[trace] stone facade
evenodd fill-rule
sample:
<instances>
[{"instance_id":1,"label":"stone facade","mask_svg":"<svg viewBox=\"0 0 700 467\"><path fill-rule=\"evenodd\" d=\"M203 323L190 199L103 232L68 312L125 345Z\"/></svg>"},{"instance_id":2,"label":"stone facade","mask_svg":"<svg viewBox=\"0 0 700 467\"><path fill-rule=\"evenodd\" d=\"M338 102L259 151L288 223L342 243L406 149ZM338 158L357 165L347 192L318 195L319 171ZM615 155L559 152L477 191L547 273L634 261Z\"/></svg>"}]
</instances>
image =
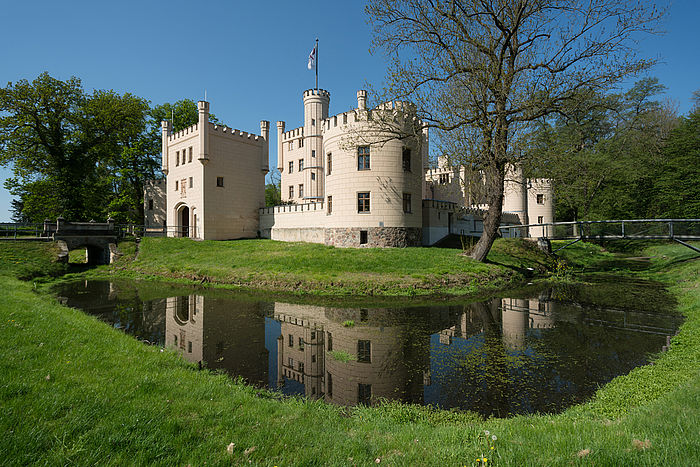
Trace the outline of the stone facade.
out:
<instances>
[{"instance_id":1,"label":"stone facade","mask_svg":"<svg viewBox=\"0 0 700 467\"><path fill-rule=\"evenodd\" d=\"M421 246L422 242L422 232L421 228L400 227L372 227L364 229L360 228L349 227L347 228L331 228L325 229L325 244L341 247L406 247Z\"/></svg>"},{"instance_id":2,"label":"stone facade","mask_svg":"<svg viewBox=\"0 0 700 467\"><path fill-rule=\"evenodd\" d=\"M264 207L264 179L268 170L269 134L269 122L261 121L261 136L209 123L209 103L201 100L198 104L199 114L199 123L173 134L170 122L163 122L162 137L162 169L166 176L166 216L169 235L218 240L242 238L254 238L259 236L259 209Z\"/></svg>"}]
</instances>

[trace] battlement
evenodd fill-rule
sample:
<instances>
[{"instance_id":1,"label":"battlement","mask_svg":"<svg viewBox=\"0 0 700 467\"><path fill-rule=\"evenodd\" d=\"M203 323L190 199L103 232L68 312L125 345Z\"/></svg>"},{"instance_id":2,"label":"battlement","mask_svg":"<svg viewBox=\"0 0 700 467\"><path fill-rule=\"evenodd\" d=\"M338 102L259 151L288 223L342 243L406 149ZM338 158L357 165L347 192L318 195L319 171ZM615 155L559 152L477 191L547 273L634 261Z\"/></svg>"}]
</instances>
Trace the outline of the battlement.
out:
<instances>
[{"instance_id":1,"label":"battlement","mask_svg":"<svg viewBox=\"0 0 700 467\"><path fill-rule=\"evenodd\" d=\"M184 137L189 136L197 132L198 128L198 124L194 124L194 125L174 133L170 134L168 137L168 142L173 142Z\"/></svg>"},{"instance_id":2,"label":"battlement","mask_svg":"<svg viewBox=\"0 0 700 467\"><path fill-rule=\"evenodd\" d=\"M258 135L251 133L246 132L236 129L232 129L226 126L220 126L209 122L209 129L217 134L217 135L228 136L232 138L243 139L259 142L265 141L263 140L265 139Z\"/></svg>"},{"instance_id":3,"label":"battlement","mask_svg":"<svg viewBox=\"0 0 700 467\"><path fill-rule=\"evenodd\" d=\"M326 90L322 89L309 89L305 91L304 90L303 95L304 99L311 97L317 96L330 100L330 92Z\"/></svg>"},{"instance_id":4,"label":"battlement","mask_svg":"<svg viewBox=\"0 0 700 467\"><path fill-rule=\"evenodd\" d=\"M304 135L304 129L303 127L300 127L293 129L283 133L282 136L283 141L285 141L289 139L294 139L305 136Z\"/></svg>"}]
</instances>

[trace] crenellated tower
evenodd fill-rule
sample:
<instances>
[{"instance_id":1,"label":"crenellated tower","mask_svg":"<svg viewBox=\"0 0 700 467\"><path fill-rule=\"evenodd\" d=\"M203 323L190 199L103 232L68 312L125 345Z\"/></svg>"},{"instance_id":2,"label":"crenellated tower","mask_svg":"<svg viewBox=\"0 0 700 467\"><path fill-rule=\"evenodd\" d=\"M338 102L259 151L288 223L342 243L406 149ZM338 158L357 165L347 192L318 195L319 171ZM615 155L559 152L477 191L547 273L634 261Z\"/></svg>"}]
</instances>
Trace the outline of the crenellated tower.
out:
<instances>
[{"instance_id":1,"label":"crenellated tower","mask_svg":"<svg viewBox=\"0 0 700 467\"><path fill-rule=\"evenodd\" d=\"M303 144L304 150L303 181L305 189L303 198L304 202L322 201L324 197L324 186L323 179L324 173L323 136L322 132L324 121L328 118L330 99L330 93L322 89L310 89L303 92L304 114L304 133Z\"/></svg>"}]
</instances>

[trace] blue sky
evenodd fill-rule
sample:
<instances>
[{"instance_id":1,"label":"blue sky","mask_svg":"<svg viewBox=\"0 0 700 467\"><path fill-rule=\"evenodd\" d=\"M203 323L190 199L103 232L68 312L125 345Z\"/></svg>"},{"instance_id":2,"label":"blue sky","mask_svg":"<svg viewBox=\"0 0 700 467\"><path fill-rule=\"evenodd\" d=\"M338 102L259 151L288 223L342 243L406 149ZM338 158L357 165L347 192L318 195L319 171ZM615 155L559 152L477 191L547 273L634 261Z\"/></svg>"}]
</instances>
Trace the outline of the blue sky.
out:
<instances>
[{"instance_id":1,"label":"blue sky","mask_svg":"<svg viewBox=\"0 0 700 467\"><path fill-rule=\"evenodd\" d=\"M355 92L367 83L380 87L387 63L382 56L369 54L371 32L364 15L364 1L222 1L197 2L187 1L48 1L14 2L6 0L2 7L4 21L0 34L0 86L22 79L32 80L44 70L58 79L80 78L85 89L112 89L121 93L129 92L158 104L186 98L201 100L206 92L213 113L231 127L259 134L259 120L271 120L273 133L276 120L286 120L288 128L300 125L302 117L301 92L314 86L314 74L305 67L316 37L320 39L319 58L319 86L331 92L331 114L347 110L356 105ZM668 87L667 96L677 102L680 113L688 113L692 91L700 88L699 30L700 4L697 0L674 0L665 25L667 35L651 37L640 44L642 53L663 61L650 73ZM10 221L10 194L0 185L0 222ZM0 183L11 174L9 168L0 168ZM276 139L273 135L270 150L271 157L276 157Z\"/></svg>"}]
</instances>

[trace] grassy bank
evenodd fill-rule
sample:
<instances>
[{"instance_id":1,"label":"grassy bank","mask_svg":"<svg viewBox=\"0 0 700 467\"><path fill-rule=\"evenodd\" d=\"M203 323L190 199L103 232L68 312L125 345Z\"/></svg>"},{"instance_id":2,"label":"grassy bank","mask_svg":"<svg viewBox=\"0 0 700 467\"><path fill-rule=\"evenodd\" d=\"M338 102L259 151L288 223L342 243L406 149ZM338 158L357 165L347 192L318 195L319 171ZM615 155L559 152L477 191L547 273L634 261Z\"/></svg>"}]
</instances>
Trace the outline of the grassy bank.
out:
<instances>
[{"instance_id":1,"label":"grassy bank","mask_svg":"<svg viewBox=\"0 0 700 467\"><path fill-rule=\"evenodd\" d=\"M63 307L48 296L33 293L33 284L15 279L18 266L3 249L0 260L0 332L0 426L6 435L0 438L1 464L155 464L354 465L419 465L481 465L485 456L489 465L691 465L700 463L700 309L700 262L694 253L680 246L664 245L648 250L653 266L642 275L669 283L687 319L669 351L659 356L653 364L637 369L600 389L593 401L556 416L522 416L506 420L480 420L470 415L391 404L375 408L347 409L294 399L281 401L274 396L234 382L224 376L196 370L173 353L146 346L77 311ZM608 258L584 248L570 251L572 269ZM43 261L39 251L34 262Z\"/></svg>"},{"instance_id":2,"label":"grassy bank","mask_svg":"<svg viewBox=\"0 0 700 467\"><path fill-rule=\"evenodd\" d=\"M116 266L95 270L92 275L113 275L142 278L153 277L163 279L213 284L252 290L303 295L336 296L424 296L437 294L460 295L501 288L522 280L529 270L544 271L553 267L553 261L528 241L498 241L490 256L491 264L479 263L462 254L461 250L418 248L392 249L343 249L314 244L277 242L269 240L243 240L223 242L207 241L196 242L188 239L166 238L144 238L140 244L137 258L127 254Z\"/></svg>"}]
</instances>

